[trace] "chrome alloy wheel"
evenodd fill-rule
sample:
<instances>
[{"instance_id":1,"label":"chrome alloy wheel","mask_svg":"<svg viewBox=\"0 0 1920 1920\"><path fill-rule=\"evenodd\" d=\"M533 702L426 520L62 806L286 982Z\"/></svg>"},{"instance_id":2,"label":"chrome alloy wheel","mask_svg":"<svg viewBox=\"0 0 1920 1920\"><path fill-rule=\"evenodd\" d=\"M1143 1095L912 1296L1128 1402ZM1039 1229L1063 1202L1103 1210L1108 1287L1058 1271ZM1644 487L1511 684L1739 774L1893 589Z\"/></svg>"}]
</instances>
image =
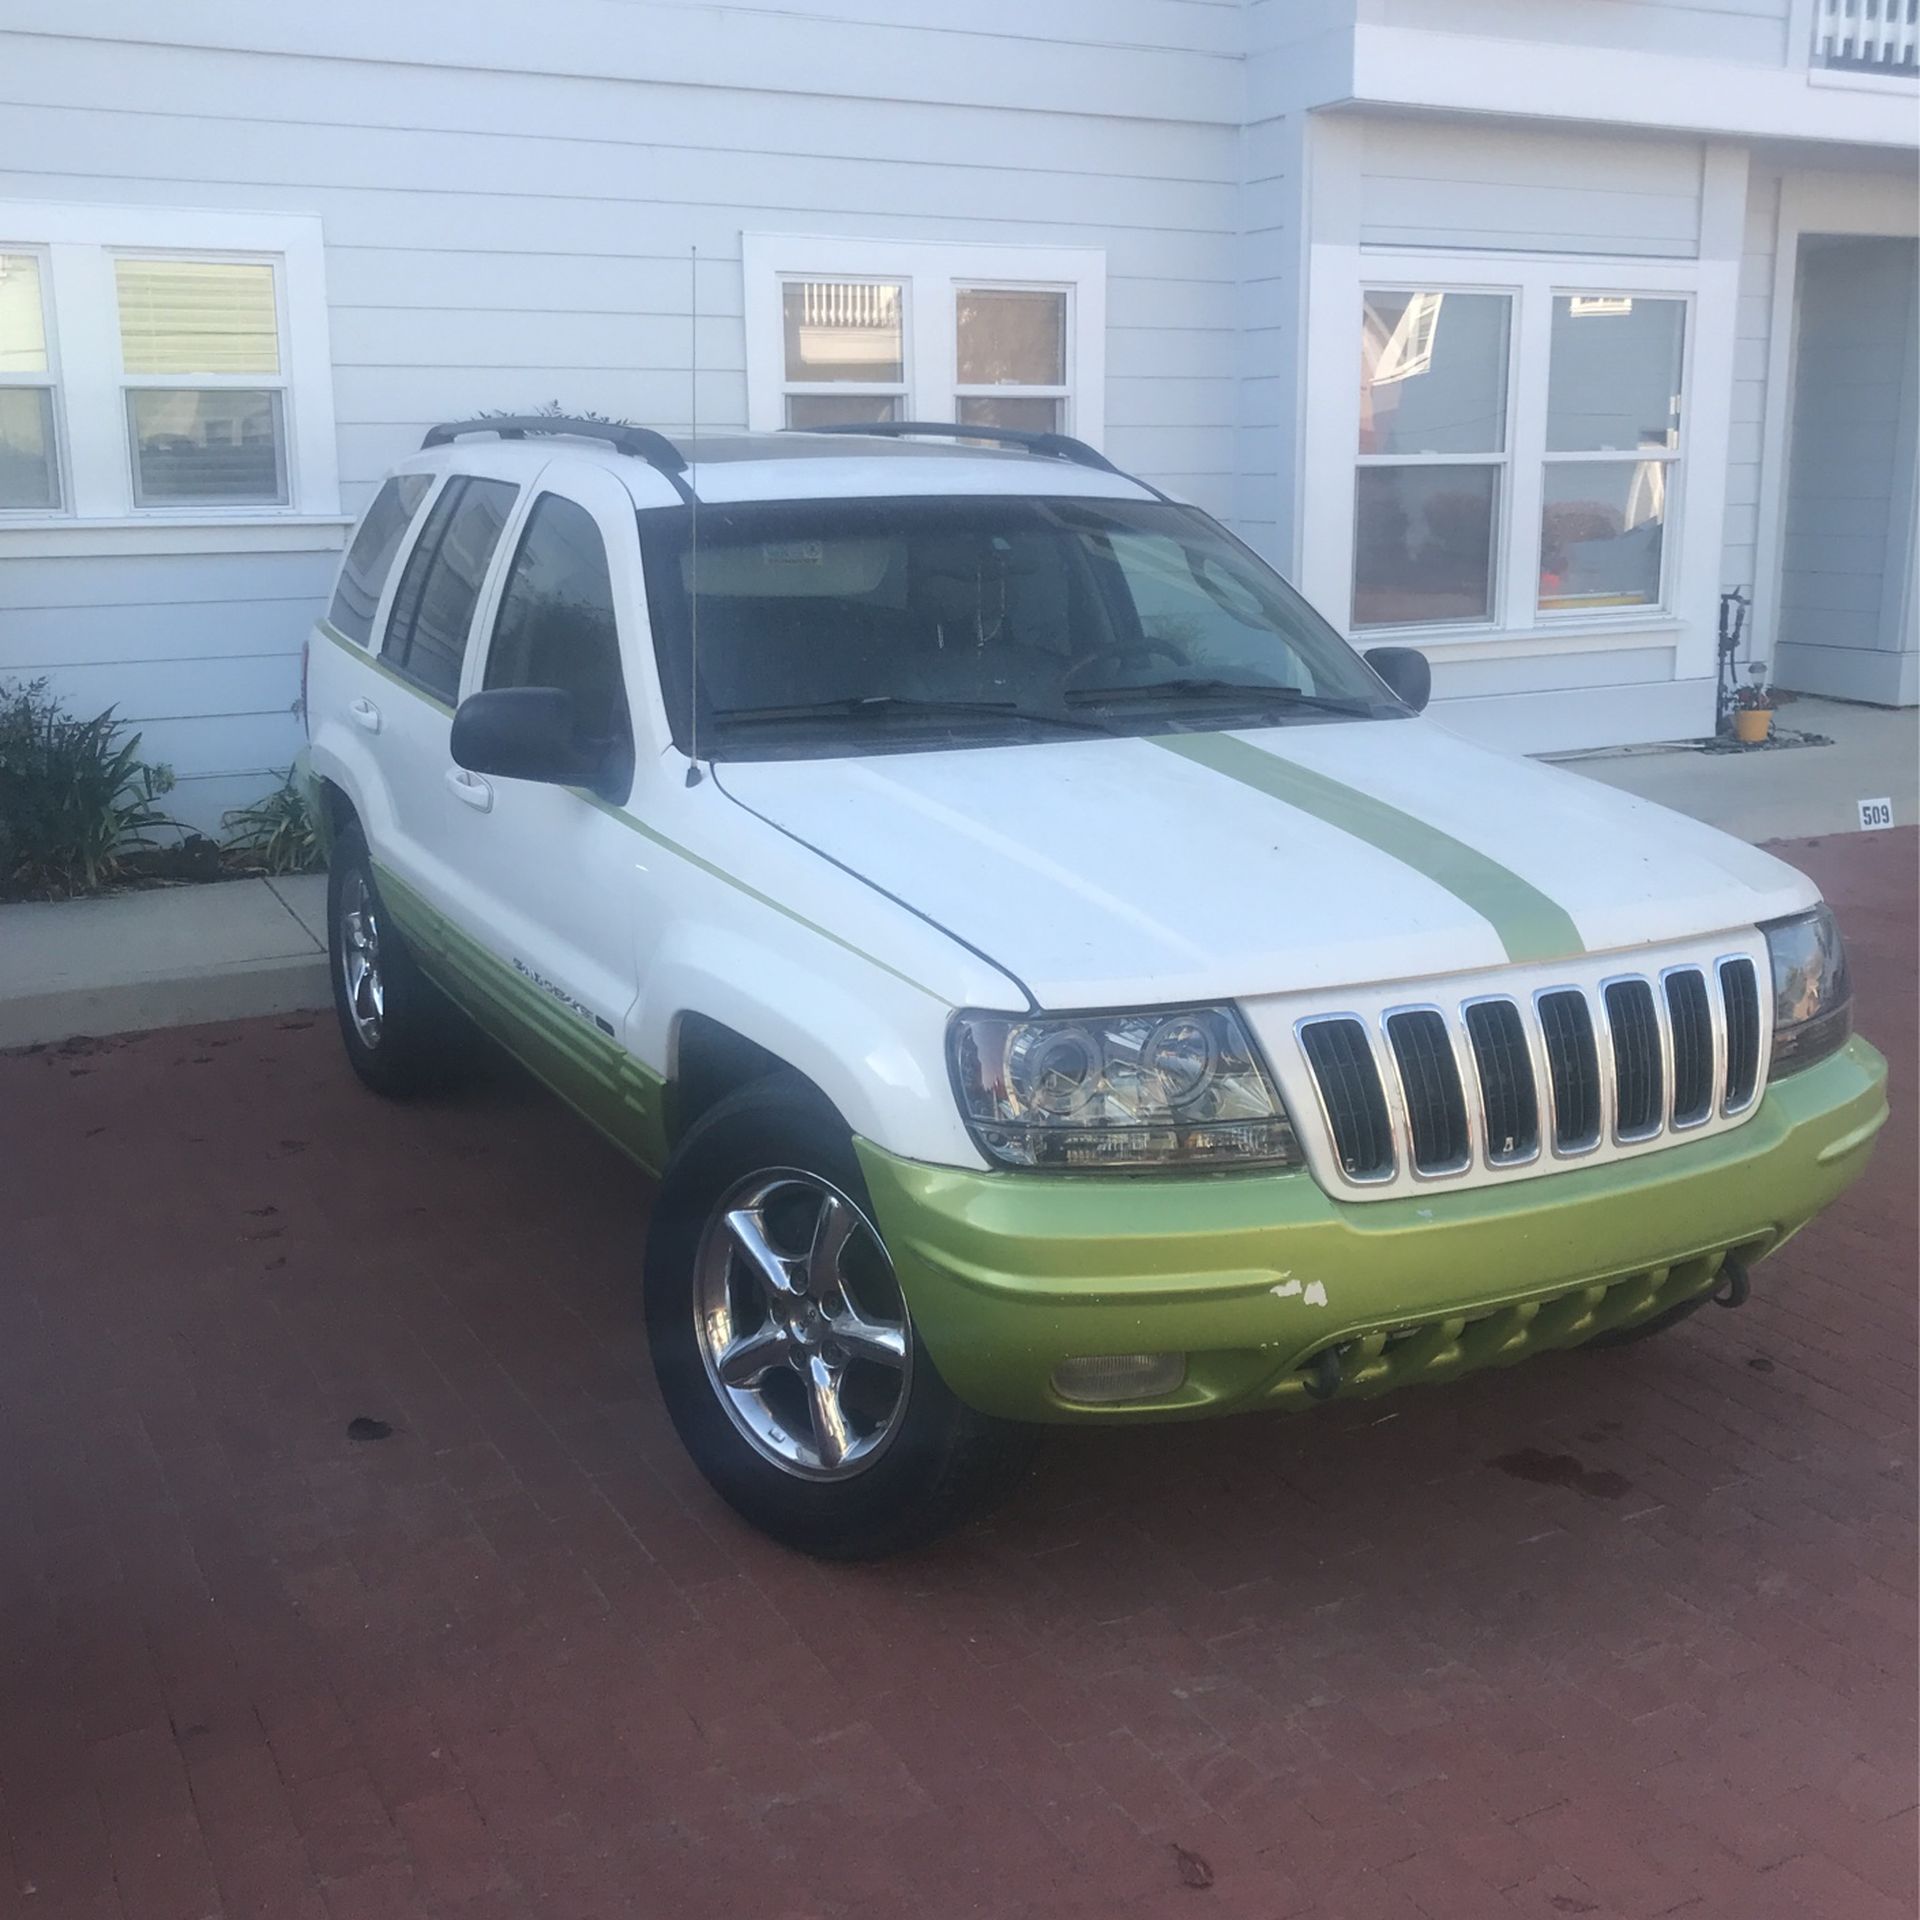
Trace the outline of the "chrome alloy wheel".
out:
<instances>
[{"instance_id":1,"label":"chrome alloy wheel","mask_svg":"<svg viewBox=\"0 0 1920 1920\"><path fill-rule=\"evenodd\" d=\"M381 971L379 909L365 875L355 868L344 875L341 891L340 969L347 1007L360 1042L371 1051L380 1044L384 1011L384 991Z\"/></svg>"},{"instance_id":2,"label":"chrome alloy wheel","mask_svg":"<svg viewBox=\"0 0 1920 1920\"><path fill-rule=\"evenodd\" d=\"M907 1404L912 1358L911 1323L890 1262L871 1222L851 1199L817 1174L779 1168L756 1174L733 1189L710 1215L696 1255L694 1295L696 1334L710 1383L736 1427L760 1455L789 1473L816 1480L843 1480L871 1465L893 1439Z\"/></svg>"}]
</instances>

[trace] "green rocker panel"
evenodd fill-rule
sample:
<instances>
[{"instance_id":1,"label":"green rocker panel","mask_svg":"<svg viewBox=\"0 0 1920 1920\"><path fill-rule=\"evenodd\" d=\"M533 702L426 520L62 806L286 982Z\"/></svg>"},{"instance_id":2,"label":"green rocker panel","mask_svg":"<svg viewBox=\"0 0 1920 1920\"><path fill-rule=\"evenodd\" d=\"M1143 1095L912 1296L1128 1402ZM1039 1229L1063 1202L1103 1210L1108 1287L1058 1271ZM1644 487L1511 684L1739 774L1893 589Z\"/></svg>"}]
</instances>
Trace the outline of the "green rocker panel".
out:
<instances>
[{"instance_id":1,"label":"green rocker panel","mask_svg":"<svg viewBox=\"0 0 1920 1920\"><path fill-rule=\"evenodd\" d=\"M375 868L382 902L431 978L546 1085L649 1172L658 1173L667 1157L664 1083L617 1042L478 943L382 865Z\"/></svg>"},{"instance_id":2,"label":"green rocker panel","mask_svg":"<svg viewBox=\"0 0 1920 1920\"><path fill-rule=\"evenodd\" d=\"M875 1214L924 1342L953 1390L982 1412L1049 1421L1193 1417L1259 1406L1306 1407L1331 1384L1316 1358L1332 1349L1340 1360L1338 1398L1514 1361L1645 1319L1714 1288L1727 1253L1752 1261L1773 1250L1861 1175L1886 1114L1885 1061L1858 1038L1831 1059L1770 1086L1755 1116L1731 1132L1631 1160L1479 1189L1354 1205L1332 1200L1304 1170L1174 1178L971 1172L908 1162L858 1141ZM1049 1376L1065 1357L1179 1351L1189 1356L1184 1384L1160 1399L1113 1408L1074 1406L1054 1394Z\"/></svg>"}]
</instances>

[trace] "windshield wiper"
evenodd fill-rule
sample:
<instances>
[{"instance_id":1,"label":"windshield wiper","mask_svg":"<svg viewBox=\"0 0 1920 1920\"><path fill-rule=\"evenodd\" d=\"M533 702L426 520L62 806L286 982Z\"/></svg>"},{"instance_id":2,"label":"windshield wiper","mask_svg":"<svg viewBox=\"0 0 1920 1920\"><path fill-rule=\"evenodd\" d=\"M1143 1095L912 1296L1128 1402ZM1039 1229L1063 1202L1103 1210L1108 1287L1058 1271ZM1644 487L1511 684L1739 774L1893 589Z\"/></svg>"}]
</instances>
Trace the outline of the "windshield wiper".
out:
<instances>
[{"instance_id":1,"label":"windshield wiper","mask_svg":"<svg viewBox=\"0 0 1920 1920\"><path fill-rule=\"evenodd\" d=\"M888 693L766 707L717 709L713 718L729 725L757 725L827 718L856 719L874 715L951 716L1013 720L1080 731L1107 732L1111 730L1099 720L1058 709L1026 708L1015 702L956 698L925 698Z\"/></svg>"},{"instance_id":2,"label":"windshield wiper","mask_svg":"<svg viewBox=\"0 0 1920 1920\"><path fill-rule=\"evenodd\" d=\"M1378 710L1378 703L1364 699L1310 693L1296 687L1265 683L1246 683L1211 677L1183 677L1149 683L1072 690L1070 697L1078 704L1149 700L1161 697L1230 701L1237 705L1260 704L1371 718Z\"/></svg>"}]
</instances>

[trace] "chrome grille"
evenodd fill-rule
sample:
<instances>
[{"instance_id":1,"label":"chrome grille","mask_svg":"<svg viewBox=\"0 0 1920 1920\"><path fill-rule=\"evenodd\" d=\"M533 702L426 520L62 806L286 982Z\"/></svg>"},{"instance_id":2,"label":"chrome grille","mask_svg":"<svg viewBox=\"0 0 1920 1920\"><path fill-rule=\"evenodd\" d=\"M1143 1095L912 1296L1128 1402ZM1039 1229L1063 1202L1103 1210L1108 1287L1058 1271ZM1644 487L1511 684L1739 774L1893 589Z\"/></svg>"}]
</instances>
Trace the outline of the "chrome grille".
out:
<instances>
[{"instance_id":1,"label":"chrome grille","mask_svg":"<svg viewBox=\"0 0 1920 1920\"><path fill-rule=\"evenodd\" d=\"M1723 1090L1724 1110L1730 1114L1744 1110L1753 1101L1757 1087L1760 1046L1760 1007L1757 972L1751 959L1736 957L1719 962L1718 970L1725 1009L1728 1057Z\"/></svg>"},{"instance_id":2,"label":"chrome grille","mask_svg":"<svg viewBox=\"0 0 1920 1920\"><path fill-rule=\"evenodd\" d=\"M1535 1001L1548 1059L1555 1151L1564 1154L1583 1152L1598 1143L1601 1130L1599 1061L1591 1010L1584 992L1568 989L1540 994Z\"/></svg>"},{"instance_id":3,"label":"chrome grille","mask_svg":"<svg viewBox=\"0 0 1920 1920\"><path fill-rule=\"evenodd\" d=\"M1432 1005L1388 1006L1371 1013L1313 1013L1294 1021L1294 1030L1341 1173L1349 1183L1403 1190L1402 1180L1462 1177L1475 1167L1516 1171L1550 1153L1558 1160L1650 1143L1749 1109L1757 1098L1764 1055L1765 1002L1755 961L1741 955L1598 979L1596 967L1583 985L1554 985L1525 996L1494 992Z\"/></svg>"},{"instance_id":4,"label":"chrome grille","mask_svg":"<svg viewBox=\"0 0 1920 1920\"><path fill-rule=\"evenodd\" d=\"M1610 981L1602 991L1611 1037L1615 1084L1615 1137L1625 1142L1648 1139L1661 1130L1666 1110L1660 1024L1651 987L1643 978Z\"/></svg>"},{"instance_id":5,"label":"chrome grille","mask_svg":"<svg viewBox=\"0 0 1920 1920\"><path fill-rule=\"evenodd\" d=\"M1412 1147L1412 1164L1418 1173L1431 1175L1462 1171L1471 1163L1471 1142L1463 1090L1446 1020L1438 1010L1422 1008L1389 1013L1385 1023L1397 1071Z\"/></svg>"},{"instance_id":6,"label":"chrome grille","mask_svg":"<svg viewBox=\"0 0 1920 1920\"><path fill-rule=\"evenodd\" d=\"M1539 1151L1539 1117L1533 1065L1524 1024L1516 1003L1503 998L1470 1001L1464 1011L1478 1079L1487 1159L1491 1165L1517 1165L1532 1159Z\"/></svg>"},{"instance_id":7,"label":"chrome grille","mask_svg":"<svg viewBox=\"0 0 1920 1920\"><path fill-rule=\"evenodd\" d=\"M1350 1180L1365 1182L1391 1178L1395 1167L1394 1143L1382 1086L1366 1026L1355 1017L1334 1017L1302 1023L1299 1040L1314 1075L1324 1113L1342 1169Z\"/></svg>"},{"instance_id":8,"label":"chrome grille","mask_svg":"<svg viewBox=\"0 0 1920 1920\"><path fill-rule=\"evenodd\" d=\"M1696 967L1669 969L1664 976L1669 1031L1671 1036L1673 1089L1671 1125L1680 1129L1697 1126L1711 1116L1715 1095L1715 1049L1712 1013L1704 974Z\"/></svg>"}]
</instances>

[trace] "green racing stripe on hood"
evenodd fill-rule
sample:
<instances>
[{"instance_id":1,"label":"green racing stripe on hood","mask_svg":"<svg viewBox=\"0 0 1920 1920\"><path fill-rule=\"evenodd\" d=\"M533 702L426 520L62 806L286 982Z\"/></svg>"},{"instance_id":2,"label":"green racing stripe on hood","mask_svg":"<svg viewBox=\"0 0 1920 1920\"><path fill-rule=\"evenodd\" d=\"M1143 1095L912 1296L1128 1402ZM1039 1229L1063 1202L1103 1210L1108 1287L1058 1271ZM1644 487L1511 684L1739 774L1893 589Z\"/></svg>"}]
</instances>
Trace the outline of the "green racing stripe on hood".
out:
<instances>
[{"instance_id":1,"label":"green racing stripe on hood","mask_svg":"<svg viewBox=\"0 0 1920 1920\"><path fill-rule=\"evenodd\" d=\"M1306 813L1396 859L1455 896L1492 925L1512 962L1540 962L1574 956L1586 951L1579 930L1565 909L1514 872L1467 844L1377 798L1229 734L1154 735L1150 743Z\"/></svg>"}]
</instances>

